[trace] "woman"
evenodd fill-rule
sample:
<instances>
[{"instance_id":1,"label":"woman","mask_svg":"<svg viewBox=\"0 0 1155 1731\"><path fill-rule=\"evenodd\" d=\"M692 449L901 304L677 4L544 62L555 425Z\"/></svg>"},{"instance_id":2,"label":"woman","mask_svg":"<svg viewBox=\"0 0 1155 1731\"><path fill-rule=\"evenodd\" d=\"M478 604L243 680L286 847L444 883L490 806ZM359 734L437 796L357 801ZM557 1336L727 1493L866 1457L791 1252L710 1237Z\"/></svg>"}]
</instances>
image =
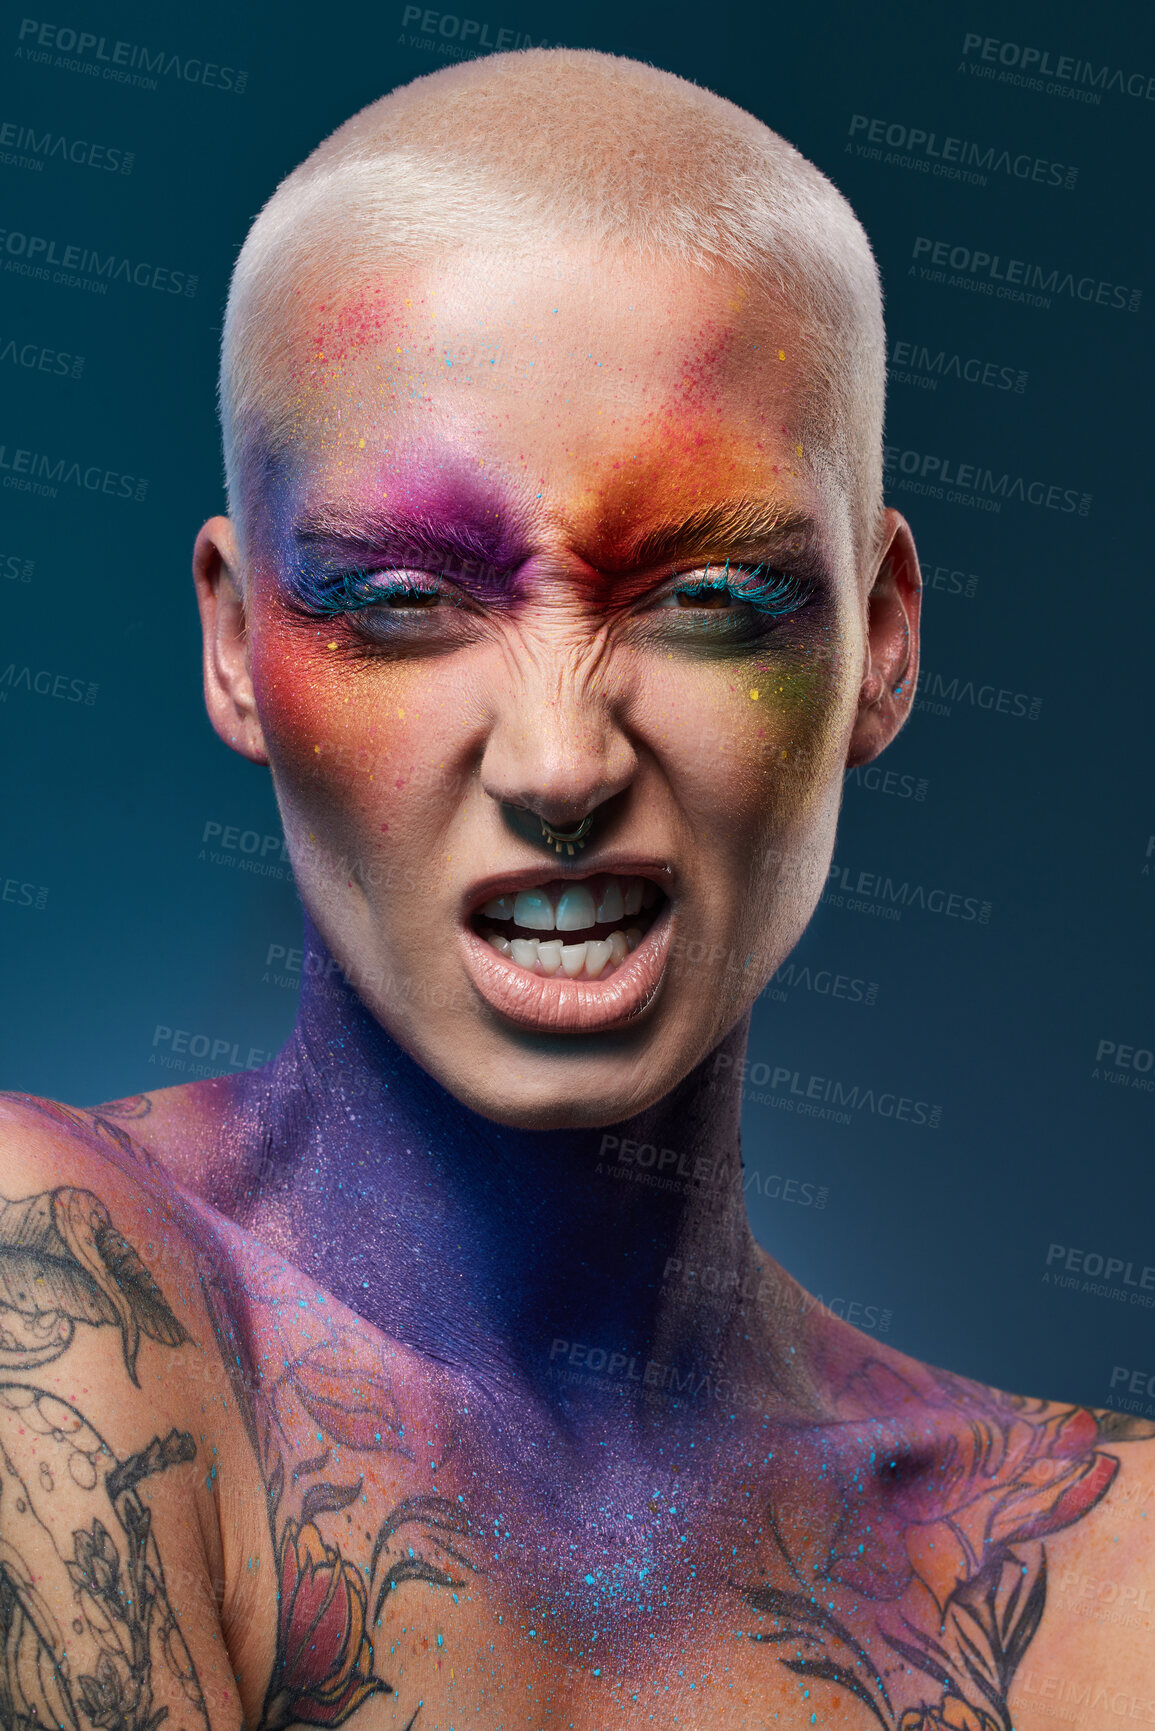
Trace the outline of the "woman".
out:
<instances>
[{"instance_id":1,"label":"woman","mask_svg":"<svg viewBox=\"0 0 1155 1731\"><path fill-rule=\"evenodd\" d=\"M785 143L730 104L652 69L594 54L534 50L437 73L356 115L285 182L255 224L234 275L221 376L231 516L206 523L195 552L210 719L233 749L271 768L307 921L306 985L295 1035L268 1067L81 1113L43 1102L10 1105L5 1215L4 1480L7 1696L20 1723L321 1725L752 1726L820 1723L1010 1731L1063 1689L1143 1692L1143 1659L1047 1596L1046 1548L1070 1576L1110 1563L1123 1590L1144 1593L1145 1422L1006 1396L904 1358L826 1314L751 1238L742 1197L738 1080L751 1006L807 925L831 858L844 767L875 758L906 719L917 678L919 570L906 522L881 504L882 321L871 251L842 197Z\"/></svg>"}]
</instances>

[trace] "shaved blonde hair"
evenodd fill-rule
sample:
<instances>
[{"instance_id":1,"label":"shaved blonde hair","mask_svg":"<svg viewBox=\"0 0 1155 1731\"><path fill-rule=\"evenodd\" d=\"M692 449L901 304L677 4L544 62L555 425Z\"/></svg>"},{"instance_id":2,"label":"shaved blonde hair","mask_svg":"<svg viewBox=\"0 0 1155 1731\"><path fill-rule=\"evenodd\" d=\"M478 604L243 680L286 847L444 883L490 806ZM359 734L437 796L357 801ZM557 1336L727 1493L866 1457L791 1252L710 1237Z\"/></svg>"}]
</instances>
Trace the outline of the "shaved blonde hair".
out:
<instances>
[{"instance_id":1,"label":"shaved blonde hair","mask_svg":"<svg viewBox=\"0 0 1155 1731\"><path fill-rule=\"evenodd\" d=\"M796 149L745 110L683 79L630 59L586 50L532 49L487 57L433 72L374 102L343 124L282 182L253 223L232 275L222 346L220 405L230 512L243 523L247 493L290 439L278 383L289 375L301 277L333 289L357 286L386 269L428 262L432 257L489 247L523 255L540 249L542 229L661 262L671 259L734 271L800 314L810 344L801 420L815 432L850 497L857 556L870 559L881 513L885 350L880 284L869 241L846 199Z\"/></svg>"}]
</instances>

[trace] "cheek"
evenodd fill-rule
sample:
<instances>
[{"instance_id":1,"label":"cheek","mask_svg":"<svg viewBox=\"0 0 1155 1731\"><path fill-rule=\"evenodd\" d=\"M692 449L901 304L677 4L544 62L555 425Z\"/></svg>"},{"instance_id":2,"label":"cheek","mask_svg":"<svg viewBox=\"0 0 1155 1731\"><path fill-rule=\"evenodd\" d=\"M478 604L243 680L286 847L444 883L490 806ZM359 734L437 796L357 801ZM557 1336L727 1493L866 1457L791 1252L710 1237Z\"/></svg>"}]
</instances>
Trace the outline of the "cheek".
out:
<instances>
[{"instance_id":1,"label":"cheek","mask_svg":"<svg viewBox=\"0 0 1155 1731\"><path fill-rule=\"evenodd\" d=\"M429 702L428 681L418 668L401 664L364 666L348 662L326 628L271 623L255 635L250 658L256 701L285 822L290 827L321 825L346 837L356 835L362 844L396 842L425 831L417 811L423 790L437 792L436 768L447 752L437 704Z\"/></svg>"},{"instance_id":2,"label":"cheek","mask_svg":"<svg viewBox=\"0 0 1155 1731\"><path fill-rule=\"evenodd\" d=\"M844 761L852 706L849 701L846 658L819 641L788 651L762 651L723 667L706 663L686 664L655 681L652 733L670 752L670 772L690 788L699 813L710 814L717 833L731 833L738 843L751 833L802 821L816 801L822 804Z\"/></svg>"},{"instance_id":3,"label":"cheek","mask_svg":"<svg viewBox=\"0 0 1155 1731\"><path fill-rule=\"evenodd\" d=\"M764 721L758 735L769 745L769 766L792 770L803 787L824 783L841 768L845 757L852 707L847 659L829 645L815 644L780 662L764 661L754 669L747 696L751 711L762 710Z\"/></svg>"}]
</instances>

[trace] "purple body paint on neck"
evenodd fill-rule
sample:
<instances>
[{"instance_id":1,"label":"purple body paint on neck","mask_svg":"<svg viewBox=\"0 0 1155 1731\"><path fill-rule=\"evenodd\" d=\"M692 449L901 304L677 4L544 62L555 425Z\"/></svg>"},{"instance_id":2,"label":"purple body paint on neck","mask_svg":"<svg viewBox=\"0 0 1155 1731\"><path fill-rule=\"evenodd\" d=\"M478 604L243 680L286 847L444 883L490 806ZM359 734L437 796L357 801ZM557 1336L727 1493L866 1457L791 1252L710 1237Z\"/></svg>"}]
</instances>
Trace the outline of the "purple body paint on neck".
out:
<instances>
[{"instance_id":1,"label":"purple body paint on neck","mask_svg":"<svg viewBox=\"0 0 1155 1731\"><path fill-rule=\"evenodd\" d=\"M656 1107L626 1124L588 1129L533 1131L504 1127L469 1110L412 1060L375 1021L332 963L317 933L309 927L303 999L295 1032L273 1065L239 1079L210 1200L374 1325L431 1356L469 1364L525 1353L519 1369L533 1383L548 1366L550 1341L594 1338L648 1353L661 1326L661 1290L674 1249L694 1245L713 1266L742 1269L753 1251L741 1185L737 1093L713 1054ZM660 1189L635 1180L650 1171L619 1159L623 1143L634 1144L664 1177ZM689 1321L678 1351L714 1350ZM746 1035L741 1027L724 1044L738 1048Z\"/></svg>"}]
</instances>

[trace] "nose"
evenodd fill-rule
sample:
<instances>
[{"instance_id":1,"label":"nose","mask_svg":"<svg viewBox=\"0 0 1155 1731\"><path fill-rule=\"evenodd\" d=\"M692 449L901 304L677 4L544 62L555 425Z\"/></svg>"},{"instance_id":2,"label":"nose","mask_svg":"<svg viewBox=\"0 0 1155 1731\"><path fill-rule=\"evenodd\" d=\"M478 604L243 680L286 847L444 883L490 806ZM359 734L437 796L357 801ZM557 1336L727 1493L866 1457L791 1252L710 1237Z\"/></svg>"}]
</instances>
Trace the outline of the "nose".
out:
<instances>
[{"instance_id":1,"label":"nose","mask_svg":"<svg viewBox=\"0 0 1155 1731\"><path fill-rule=\"evenodd\" d=\"M556 645L531 649L522 642L521 651L506 672L481 760L480 779L485 792L497 802L529 810L555 827L570 827L630 785L638 769L637 753L623 726L608 660L591 647L575 649Z\"/></svg>"}]
</instances>

